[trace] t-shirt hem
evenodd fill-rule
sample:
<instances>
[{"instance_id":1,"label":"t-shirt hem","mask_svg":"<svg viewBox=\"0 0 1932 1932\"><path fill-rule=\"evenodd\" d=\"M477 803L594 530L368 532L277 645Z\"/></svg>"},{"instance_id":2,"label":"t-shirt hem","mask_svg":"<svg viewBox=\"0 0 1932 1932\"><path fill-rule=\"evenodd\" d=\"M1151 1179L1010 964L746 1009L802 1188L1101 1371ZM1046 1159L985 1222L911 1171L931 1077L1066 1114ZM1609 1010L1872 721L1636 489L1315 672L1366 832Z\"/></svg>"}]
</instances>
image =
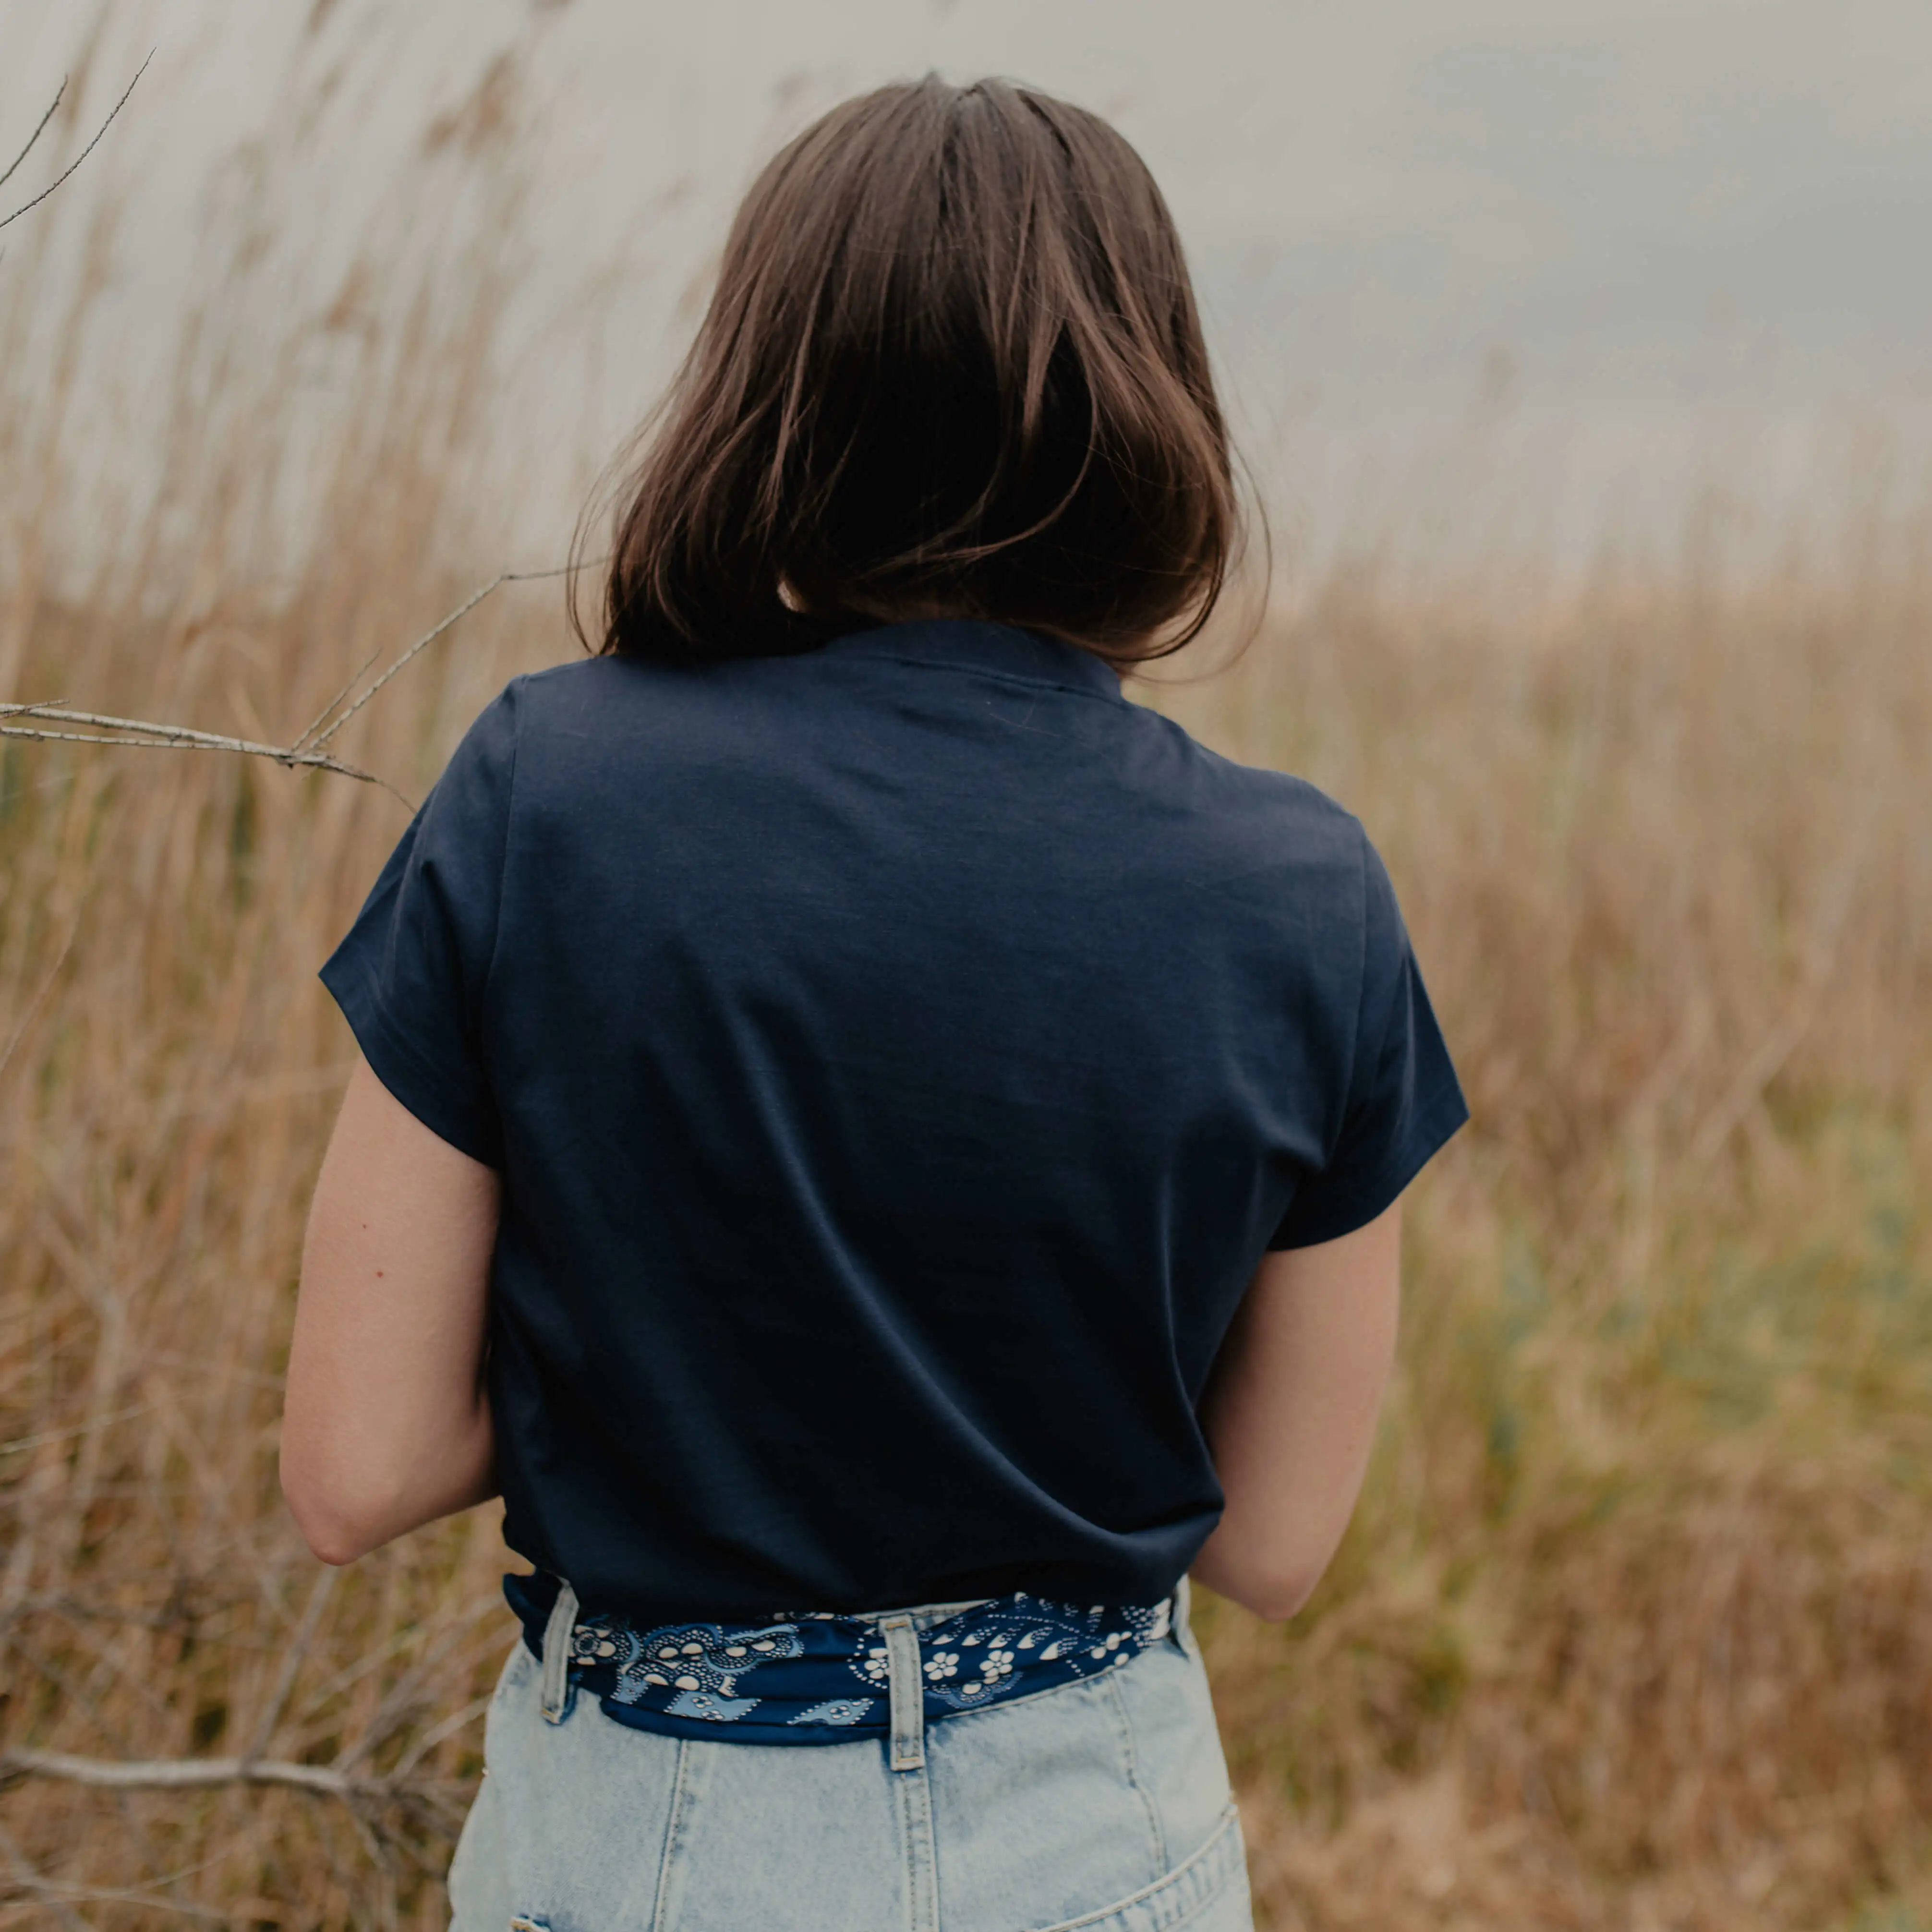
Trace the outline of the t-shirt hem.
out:
<instances>
[{"instance_id":1,"label":"t-shirt hem","mask_svg":"<svg viewBox=\"0 0 1932 1932\"><path fill-rule=\"evenodd\" d=\"M317 974L342 1012L365 1058L386 1089L418 1120L449 1145L483 1164L500 1167L502 1156L494 1134L478 1118L471 1102L451 1094L447 1082L417 1050L382 1004L380 997L364 976L339 969L331 961Z\"/></svg>"},{"instance_id":2,"label":"t-shirt hem","mask_svg":"<svg viewBox=\"0 0 1932 1932\"><path fill-rule=\"evenodd\" d=\"M1423 1117L1416 1133L1394 1162L1381 1171L1372 1182L1323 1213L1288 1230L1278 1229L1267 1246L1268 1252L1280 1252L1318 1245L1342 1238L1371 1223L1391 1206L1431 1159L1471 1118L1467 1102L1459 1093L1441 1100Z\"/></svg>"}]
</instances>

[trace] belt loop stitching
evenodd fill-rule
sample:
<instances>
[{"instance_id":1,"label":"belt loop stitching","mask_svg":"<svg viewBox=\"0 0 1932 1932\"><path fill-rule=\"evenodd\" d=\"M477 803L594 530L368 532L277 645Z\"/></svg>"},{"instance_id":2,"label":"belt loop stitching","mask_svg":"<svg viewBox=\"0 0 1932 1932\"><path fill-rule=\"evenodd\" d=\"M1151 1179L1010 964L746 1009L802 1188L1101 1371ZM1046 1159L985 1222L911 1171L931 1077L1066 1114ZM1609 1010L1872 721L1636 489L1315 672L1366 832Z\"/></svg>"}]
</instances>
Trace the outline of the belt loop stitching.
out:
<instances>
[{"instance_id":1,"label":"belt loop stitching","mask_svg":"<svg viewBox=\"0 0 1932 1932\"><path fill-rule=\"evenodd\" d=\"M890 1765L894 1772L921 1769L925 1764L922 1679L918 1640L910 1616L896 1616L884 1619L880 1626L887 1648L891 1737Z\"/></svg>"},{"instance_id":2,"label":"belt loop stitching","mask_svg":"<svg viewBox=\"0 0 1932 1932\"><path fill-rule=\"evenodd\" d=\"M563 1582L546 1625L543 1642L541 1708L544 1719L554 1724L560 1724L568 1714L574 1698L568 1671L579 1602L572 1586Z\"/></svg>"}]
</instances>

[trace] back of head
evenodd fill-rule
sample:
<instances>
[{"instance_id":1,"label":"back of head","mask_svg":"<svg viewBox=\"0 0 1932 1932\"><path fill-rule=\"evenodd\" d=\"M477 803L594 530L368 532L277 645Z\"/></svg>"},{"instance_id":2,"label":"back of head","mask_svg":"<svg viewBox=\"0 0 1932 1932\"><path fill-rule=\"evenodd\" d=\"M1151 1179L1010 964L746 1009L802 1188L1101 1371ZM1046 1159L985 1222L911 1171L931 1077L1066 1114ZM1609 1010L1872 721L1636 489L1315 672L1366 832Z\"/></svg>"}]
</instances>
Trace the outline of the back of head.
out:
<instances>
[{"instance_id":1,"label":"back of head","mask_svg":"<svg viewBox=\"0 0 1932 1932\"><path fill-rule=\"evenodd\" d=\"M860 626L941 615L984 618L1062 638L1124 664L1172 650L1197 632L1223 585L1237 526L1229 452L1181 248L1160 193L1132 148L1095 115L998 80L956 88L931 77L848 100L800 134L764 169L735 218L709 309L683 366L650 423L618 502L601 649L682 662L796 651Z\"/></svg>"}]
</instances>

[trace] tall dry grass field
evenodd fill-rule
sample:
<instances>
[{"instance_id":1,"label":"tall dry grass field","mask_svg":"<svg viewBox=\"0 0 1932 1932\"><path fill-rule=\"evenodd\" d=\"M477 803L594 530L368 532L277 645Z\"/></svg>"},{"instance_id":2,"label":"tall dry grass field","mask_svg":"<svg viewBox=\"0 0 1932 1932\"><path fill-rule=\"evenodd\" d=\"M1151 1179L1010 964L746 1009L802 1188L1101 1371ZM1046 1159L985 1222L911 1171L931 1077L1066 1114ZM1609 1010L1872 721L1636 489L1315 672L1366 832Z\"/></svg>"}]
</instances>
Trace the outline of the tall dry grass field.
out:
<instances>
[{"instance_id":1,"label":"tall dry grass field","mask_svg":"<svg viewBox=\"0 0 1932 1932\"><path fill-rule=\"evenodd\" d=\"M1740 571L1714 524L1681 557L1549 584L1502 563L1418 577L1388 550L1288 582L1252 649L1218 678L1142 692L1234 755L1295 768L1359 811L1388 857L1475 1112L1417 1191L1400 1363L1363 1508L1316 1600L1286 1628L1200 1606L1267 1923L1286 1929L1932 1927L1932 574L1923 522L1893 500L1820 506L1832 531ZM276 1423L304 1204L352 1046L314 976L406 819L394 796L343 777L221 754L0 740L0 1918L34 1926L160 1927L188 1917L295 1928L438 1924L440 1873L478 1765L482 1707L509 1639L493 1509L422 1532L337 1576L307 1556L278 1498ZM28 355L53 289L30 237L0 265L0 694L287 742L372 650L400 646L500 567L545 564L467 484L488 400L491 268L444 265L356 336L355 379L320 418L227 290L186 328L160 476L105 536L97 482L64 458L86 359ZM506 586L360 712L334 748L418 798L467 721L508 674L567 653L555 585ZM98 278L61 282L58 338L82 342ZM300 488L299 543L266 509Z\"/></svg>"}]
</instances>

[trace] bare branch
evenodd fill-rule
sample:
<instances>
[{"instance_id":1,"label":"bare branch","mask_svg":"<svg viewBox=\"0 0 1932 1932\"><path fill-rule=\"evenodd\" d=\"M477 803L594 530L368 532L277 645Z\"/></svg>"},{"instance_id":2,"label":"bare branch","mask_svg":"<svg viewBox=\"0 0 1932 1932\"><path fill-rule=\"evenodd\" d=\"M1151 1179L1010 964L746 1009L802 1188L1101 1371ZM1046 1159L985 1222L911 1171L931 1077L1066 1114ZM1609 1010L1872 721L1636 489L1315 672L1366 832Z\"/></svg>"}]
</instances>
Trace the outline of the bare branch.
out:
<instances>
[{"instance_id":1,"label":"bare branch","mask_svg":"<svg viewBox=\"0 0 1932 1932\"><path fill-rule=\"evenodd\" d=\"M364 661L342 687L292 742L296 748L305 748L335 710L351 694L356 686L380 656L382 646L378 646Z\"/></svg>"},{"instance_id":2,"label":"bare branch","mask_svg":"<svg viewBox=\"0 0 1932 1932\"><path fill-rule=\"evenodd\" d=\"M91 732L44 730L10 724L0 724L0 736L177 750L214 750L266 758L288 767L308 766L329 770L382 788L412 811L413 802L381 777L321 752L266 745L232 736L163 724L75 711L43 704L13 704L0 707L0 716L20 716L94 725L103 728Z\"/></svg>"},{"instance_id":3,"label":"bare branch","mask_svg":"<svg viewBox=\"0 0 1932 1932\"><path fill-rule=\"evenodd\" d=\"M148 746L160 748L191 749L197 747L189 742L157 737L116 737L100 734L34 730L23 728L0 727L0 735L44 741L60 741Z\"/></svg>"},{"instance_id":4,"label":"bare branch","mask_svg":"<svg viewBox=\"0 0 1932 1932\"><path fill-rule=\"evenodd\" d=\"M332 1768L275 1760L228 1758L130 1760L94 1759L56 1752L16 1748L0 1755L0 1773L34 1774L93 1786L118 1789L185 1789L241 1784L287 1786L346 1800L388 1798L394 1793L391 1780L349 1776Z\"/></svg>"},{"instance_id":5,"label":"bare branch","mask_svg":"<svg viewBox=\"0 0 1932 1932\"><path fill-rule=\"evenodd\" d=\"M217 749L244 752L280 758L293 759L299 754L293 749L265 745L224 734L207 732L193 728L68 709L56 704L40 702L4 706L9 713L96 727L105 730L143 734L154 739Z\"/></svg>"},{"instance_id":6,"label":"bare branch","mask_svg":"<svg viewBox=\"0 0 1932 1932\"><path fill-rule=\"evenodd\" d=\"M152 50L109 115L80 155L48 188L9 214L0 218L0 229L4 228L48 198L74 173L90 154L124 106L154 56Z\"/></svg>"},{"instance_id":7,"label":"bare branch","mask_svg":"<svg viewBox=\"0 0 1932 1932\"><path fill-rule=\"evenodd\" d=\"M430 1642L392 1685L364 1726L360 1736L346 1744L336 1761L344 1772L352 1772L420 1712L422 1687L426 1680L433 1678L450 1655L474 1632L488 1611L488 1605L477 1604L448 1618L442 1630Z\"/></svg>"},{"instance_id":8,"label":"bare branch","mask_svg":"<svg viewBox=\"0 0 1932 1932\"><path fill-rule=\"evenodd\" d=\"M1829 873L1801 965L1800 980L1784 1012L1738 1072L1720 1100L1700 1124L1690 1144L1688 1158L1694 1166L1702 1166L1718 1155L1732 1133L1748 1119L1803 1039L1819 1011L1832 976L1849 910L1862 874L1870 819L1870 805L1848 835L1843 856Z\"/></svg>"},{"instance_id":9,"label":"bare branch","mask_svg":"<svg viewBox=\"0 0 1932 1932\"><path fill-rule=\"evenodd\" d=\"M12 1874L14 1885L20 1889L40 1890L46 1882L25 1856L11 1835L0 1826L0 1856ZM88 1922L72 1910L64 1900L50 1900L50 1911L68 1932L92 1932Z\"/></svg>"},{"instance_id":10,"label":"bare branch","mask_svg":"<svg viewBox=\"0 0 1932 1932\"><path fill-rule=\"evenodd\" d=\"M47 730L12 724L0 724L0 736L157 748L216 750L268 758L286 767L308 766L333 772L382 788L412 812L415 804L388 782L324 752L322 748L340 728L408 663L503 584L550 579L608 561L598 559L538 571L503 572L478 590L407 648L335 718L327 723L376 658L373 654L292 744L285 748L172 724L65 709L56 702L0 703L0 718L26 718L96 728L88 731Z\"/></svg>"},{"instance_id":11,"label":"bare branch","mask_svg":"<svg viewBox=\"0 0 1932 1932\"><path fill-rule=\"evenodd\" d=\"M406 1779L420 1762L443 1742L486 1715L494 1700L494 1694L481 1696L424 1732L410 1748L391 1774L398 1782Z\"/></svg>"},{"instance_id":12,"label":"bare branch","mask_svg":"<svg viewBox=\"0 0 1932 1932\"><path fill-rule=\"evenodd\" d=\"M224 1923L246 1919L254 1916L245 1909L226 1910L172 1898L159 1894L119 1888L67 1884L31 1875L20 1875L10 1882L16 1892L44 1898L56 1907L60 1901L124 1904L142 1907L151 1911ZM74 1922L85 1927L86 1921Z\"/></svg>"},{"instance_id":13,"label":"bare branch","mask_svg":"<svg viewBox=\"0 0 1932 1932\"><path fill-rule=\"evenodd\" d=\"M334 1568L323 1565L315 1579L296 1635L286 1648L277 1681L242 1760L245 1764L257 1762L271 1742L284 1713L296 1676L308 1651L320 1617L340 1572Z\"/></svg>"},{"instance_id":14,"label":"bare branch","mask_svg":"<svg viewBox=\"0 0 1932 1932\"><path fill-rule=\"evenodd\" d=\"M75 914L67 937L55 959L0 1052L0 1074L3 1076L20 1042L58 977L72 950L86 908L85 895L81 908ZM0 1444L0 1456L8 1453L11 1444Z\"/></svg>"},{"instance_id":15,"label":"bare branch","mask_svg":"<svg viewBox=\"0 0 1932 1932\"><path fill-rule=\"evenodd\" d=\"M407 649L325 730L324 723L349 695L355 684L374 662L374 653L295 742L296 748L324 746L381 688L419 653L458 621L506 583L540 580L568 574L578 568L594 568L608 559L596 559L536 572L505 572L480 588Z\"/></svg>"},{"instance_id":16,"label":"bare branch","mask_svg":"<svg viewBox=\"0 0 1932 1932\"><path fill-rule=\"evenodd\" d=\"M68 84L68 77L64 76L53 100L30 136L26 146L4 172L0 172L0 186L4 186L30 154L61 104Z\"/></svg>"},{"instance_id":17,"label":"bare branch","mask_svg":"<svg viewBox=\"0 0 1932 1932\"><path fill-rule=\"evenodd\" d=\"M70 1427L44 1430L0 1443L0 1456L8 1456L56 1442L74 1440L117 1423L152 1412L156 1404L145 1402L116 1410Z\"/></svg>"},{"instance_id":18,"label":"bare branch","mask_svg":"<svg viewBox=\"0 0 1932 1932\"><path fill-rule=\"evenodd\" d=\"M407 649L325 730L319 731L314 724L296 741L298 746L308 742L311 733L316 733L313 742L317 746L325 743L388 681L431 643L512 577L506 572L481 588ZM334 700L320 716L323 719L340 704L354 682ZM374 661L373 656L356 674L358 679Z\"/></svg>"}]
</instances>

